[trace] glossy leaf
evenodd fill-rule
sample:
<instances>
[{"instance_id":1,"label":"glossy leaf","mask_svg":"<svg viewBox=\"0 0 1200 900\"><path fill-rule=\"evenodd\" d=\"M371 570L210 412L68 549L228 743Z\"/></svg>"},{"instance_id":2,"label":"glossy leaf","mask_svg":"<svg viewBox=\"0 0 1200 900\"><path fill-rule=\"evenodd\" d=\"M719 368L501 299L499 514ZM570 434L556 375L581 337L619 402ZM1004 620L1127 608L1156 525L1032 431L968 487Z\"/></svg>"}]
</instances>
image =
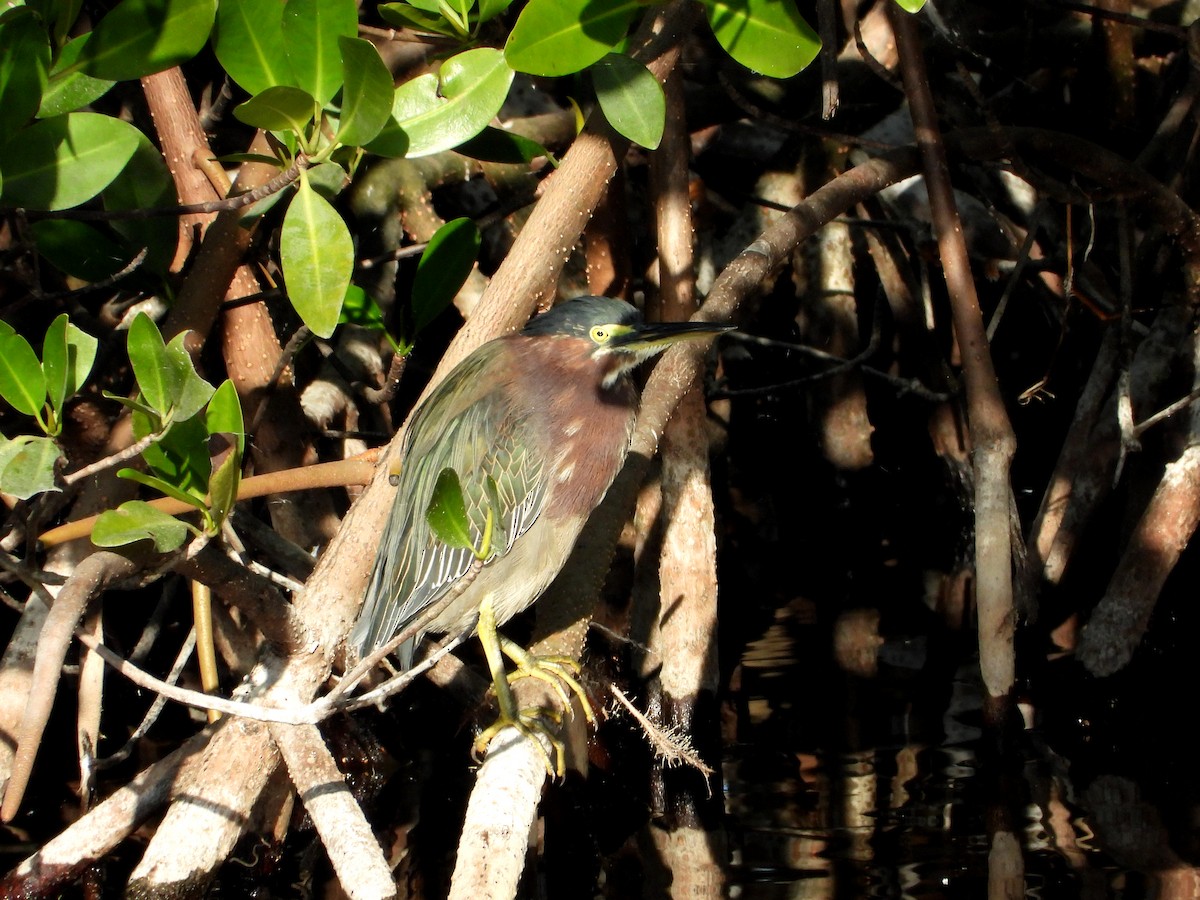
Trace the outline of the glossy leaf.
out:
<instances>
[{"instance_id":1,"label":"glossy leaf","mask_svg":"<svg viewBox=\"0 0 1200 900\"><path fill-rule=\"evenodd\" d=\"M624 36L641 6L637 0L531 0L520 15L509 36L504 51L509 65L515 70L537 75L560 76L579 71L603 58Z\"/></svg>"},{"instance_id":2,"label":"glossy leaf","mask_svg":"<svg viewBox=\"0 0 1200 900\"><path fill-rule=\"evenodd\" d=\"M377 139L367 148L381 155L418 157L453 148L481 132L500 110L514 76L500 51L490 48L477 48L459 54L445 61L437 76L429 74L412 79L396 89L392 110L392 118Z\"/></svg>"},{"instance_id":3,"label":"glossy leaf","mask_svg":"<svg viewBox=\"0 0 1200 900\"><path fill-rule=\"evenodd\" d=\"M907 12L912 13L918 12L925 4L926 0L894 0L898 5Z\"/></svg>"},{"instance_id":4,"label":"glossy leaf","mask_svg":"<svg viewBox=\"0 0 1200 900\"><path fill-rule=\"evenodd\" d=\"M236 502L241 473L241 454L237 451L236 443L241 434L217 432L209 437L209 449L212 466L212 474L209 480L208 506L210 526L214 534L218 531L231 512Z\"/></svg>"},{"instance_id":5,"label":"glossy leaf","mask_svg":"<svg viewBox=\"0 0 1200 900\"><path fill-rule=\"evenodd\" d=\"M445 468L439 473L426 514L427 521L438 540L454 548L474 550L474 543L471 535L464 497L458 475L453 468Z\"/></svg>"},{"instance_id":6,"label":"glossy leaf","mask_svg":"<svg viewBox=\"0 0 1200 900\"><path fill-rule=\"evenodd\" d=\"M352 284L348 288L344 301L339 323L346 323L373 330L384 330L386 326L385 318L382 310L376 302L359 286Z\"/></svg>"},{"instance_id":7,"label":"glossy leaf","mask_svg":"<svg viewBox=\"0 0 1200 900\"><path fill-rule=\"evenodd\" d=\"M134 425L135 436L139 440L147 434L161 430L162 423L160 414L139 397L129 397L103 390L100 394L106 399L118 403L131 411ZM143 424L139 432L139 423Z\"/></svg>"},{"instance_id":8,"label":"glossy leaf","mask_svg":"<svg viewBox=\"0 0 1200 900\"><path fill-rule=\"evenodd\" d=\"M480 246L480 232L470 219L460 218L446 223L432 237L421 257L414 280L412 298L414 337L453 301L472 269L477 259Z\"/></svg>"},{"instance_id":9,"label":"glossy leaf","mask_svg":"<svg viewBox=\"0 0 1200 900\"><path fill-rule=\"evenodd\" d=\"M457 36L456 30L438 15L414 8L408 4L396 2L381 4L376 8L385 22L394 28L408 28L414 31L453 37Z\"/></svg>"},{"instance_id":10,"label":"glossy leaf","mask_svg":"<svg viewBox=\"0 0 1200 900\"><path fill-rule=\"evenodd\" d=\"M18 333L0 335L0 394L15 410L30 416L39 417L47 398L47 385L40 362L28 341Z\"/></svg>"},{"instance_id":11,"label":"glossy leaf","mask_svg":"<svg viewBox=\"0 0 1200 900\"><path fill-rule=\"evenodd\" d=\"M127 351L140 392L146 403L164 419L168 417L181 387L180 373L168 358L165 343L157 326L145 313L139 312L130 324L127 340Z\"/></svg>"},{"instance_id":12,"label":"glossy leaf","mask_svg":"<svg viewBox=\"0 0 1200 900\"><path fill-rule=\"evenodd\" d=\"M555 159L548 150L537 142L523 136L492 126L488 126L476 136L458 146L455 150L460 154L482 161L515 164L528 164L540 157Z\"/></svg>"},{"instance_id":13,"label":"glossy leaf","mask_svg":"<svg viewBox=\"0 0 1200 900\"><path fill-rule=\"evenodd\" d=\"M176 66L194 57L207 42L216 14L217 0L123 0L98 23L81 51L80 62L85 73L94 77L115 81L135 79Z\"/></svg>"},{"instance_id":14,"label":"glossy leaf","mask_svg":"<svg viewBox=\"0 0 1200 900\"><path fill-rule=\"evenodd\" d=\"M438 0L438 9L442 16L464 35L469 33L468 19L470 8L473 4L473 0Z\"/></svg>"},{"instance_id":15,"label":"glossy leaf","mask_svg":"<svg viewBox=\"0 0 1200 900\"><path fill-rule=\"evenodd\" d=\"M49 79L41 97L41 102L36 114L38 118L46 118L75 111L94 102L110 90L115 83L111 80L97 78L84 74L76 64L89 35L81 35L64 45L50 70Z\"/></svg>"},{"instance_id":16,"label":"glossy leaf","mask_svg":"<svg viewBox=\"0 0 1200 900\"><path fill-rule=\"evenodd\" d=\"M299 88L287 86L278 86L268 88L235 108L233 113L236 118L246 124L268 131L280 131L289 130L302 133L317 111L317 106L311 94Z\"/></svg>"},{"instance_id":17,"label":"glossy leaf","mask_svg":"<svg viewBox=\"0 0 1200 900\"><path fill-rule=\"evenodd\" d=\"M77 206L98 194L120 173L138 148L140 133L135 127L117 118L99 114L78 112L39 121L22 130L0 152L0 171L4 172L3 201L10 205L42 210L58 210Z\"/></svg>"},{"instance_id":18,"label":"glossy leaf","mask_svg":"<svg viewBox=\"0 0 1200 900\"><path fill-rule=\"evenodd\" d=\"M665 95L659 82L645 66L629 57L617 54L609 54L590 69L599 103L606 119L622 135L648 149L656 149L661 139L665 123L666 107Z\"/></svg>"},{"instance_id":19,"label":"glossy leaf","mask_svg":"<svg viewBox=\"0 0 1200 900\"><path fill-rule=\"evenodd\" d=\"M341 143L352 146L364 145L377 136L387 122L390 115L394 88L392 77L374 45L368 41L356 38L339 37L339 45L342 53L343 81L341 112L337 137Z\"/></svg>"},{"instance_id":20,"label":"glossy leaf","mask_svg":"<svg viewBox=\"0 0 1200 900\"><path fill-rule=\"evenodd\" d=\"M55 442L47 437L22 435L9 442L0 435L0 490L19 499L27 499L39 493L61 490L56 483L55 474L58 461L62 456L61 450Z\"/></svg>"},{"instance_id":21,"label":"glossy leaf","mask_svg":"<svg viewBox=\"0 0 1200 900\"><path fill-rule=\"evenodd\" d=\"M30 9L14 9L0 16L0 144L37 113L42 96L47 84L51 58L51 50L47 32Z\"/></svg>"},{"instance_id":22,"label":"glossy leaf","mask_svg":"<svg viewBox=\"0 0 1200 900\"><path fill-rule=\"evenodd\" d=\"M289 0L284 9L282 24L284 47L290 62L296 84L314 97L323 105L331 100L342 83L341 53L338 44L338 37L354 37L357 33L358 18L355 0Z\"/></svg>"},{"instance_id":23,"label":"glossy leaf","mask_svg":"<svg viewBox=\"0 0 1200 900\"><path fill-rule=\"evenodd\" d=\"M203 511L206 507L202 498L193 494L187 493L163 478L130 468L123 468L117 471L118 477L139 483L173 499L193 507L199 511Z\"/></svg>"},{"instance_id":24,"label":"glossy leaf","mask_svg":"<svg viewBox=\"0 0 1200 900\"><path fill-rule=\"evenodd\" d=\"M70 323L65 312L54 319L47 331L43 342L42 367L46 380L49 403L56 410L61 410L66 399L74 395L86 380L91 371L98 348L98 340Z\"/></svg>"},{"instance_id":25,"label":"glossy leaf","mask_svg":"<svg viewBox=\"0 0 1200 900\"><path fill-rule=\"evenodd\" d=\"M125 255L129 252L113 237L90 224L75 220L61 219L45 219L30 223L29 230L38 251L48 262L64 273L87 282L101 281L119 271L130 261Z\"/></svg>"},{"instance_id":26,"label":"glossy leaf","mask_svg":"<svg viewBox=\"0 0 1200 900\"><path fill-rule=\"evenodd\" d=\"M747 68L767 76L784 78L793 76L811 64L820 50L821 40L798 12L794 0L701 0L713 32L718 41L730 56Z\"/></svg>"},{"instance_id":27,"label":"glossy leaf","mask_svg":"<svg viewBox=\"0 0 1200 900\"><path fill-rule=\"evenodd\" d=\"M285 215L280 238L280 254L287 292L294 308L313 333L321 337L330 337L336 327L353 267L354 252L352 239L344 222L332 205L313 190L306 177L302 176L299 188Z\"/></svg>"},{"instance_id":28,"label":"glossy leaf","mask_svg":"<svg viewBox=\"0 0 1200 900\"><path fill-rule=\"evenodd\" d=\"M165 553L174 551L183 545L187 538L188 528L183 522L142 501L124 502L118 509L104 512L98 518L92 531L92 543L100 547L115 547L124 546L142 540L151 540L157 553Z\"/></svg>"},{"instance_id":29,"label":"glossy leaf","mask_svg":"<svg viewBox=\"0 0 1200 900\"><path fill-rule=\"evenodd\" d=\"M213 392L205 413L205 426L210 434L225 433L238 435L237 446L239 454L244 454L245 448L244 422L240 400L232 381L227 379Z\"/></svg>"},{"instance_id":30,"label":"glossy leaf","mask_svg":"<svg viewBox=\"0 0 1200 900\"><path fill-rule=\"evenodd\" d=\"M154 433L158 439L143 451L143 457L150 469L182 494L190 497L197 508L203 508L211 469L207 445L208 433L203 416L197 415L185 420L171 423L164 433L157 433L151 430L156 424L139 412L132 415L135 437L141 438Z\"/></svg>"},{"instance_id":31,"label":"glossy leaf","mask_svg":"<svg viewBox=\"0 0 1200 900\"><path fill-rule=\"evenodd\" d=\"M172 205L177 203L174 184L161 153L145 134L138 131L137 147L126 166L100 194L106 210L144 209ZM134 219L113 220L110 227L125 240L125 247L120 256L124 267L143 247L147 252L139 272L165 275L174 257L178 238L177 230L163 227L160 219Z\"/></svg>"},{"instance_id":32,"label":"glossy leaf","mask_svg":"<svg viewBox=\"0 0 1200 900\"><path fill-rule=\"evenodd\" d=\"M211 43L218 60L232 79L250 94L258 94L269 88L294 84L294 78L285 47L282 26L284 4L279 0L220 0Z\"/></svg>"},{"instance_id":33,"label":"glossy leaf","mask_svg":"<svg viewBox=\"0 0 1200 900\"><path fill-rule=\"evenodd\" d=\"M190 419L208 403L214 392L213 387L197 373L192 357L185 347L190 332L185 332L175 336L166 346L165 351L168 364L174 371L178 387L172 403L172 414L176 421Z\"/></svg>"},{"instance_id":34,"label":"glossy leaf","mask_svg":"<svg viewBox=\"0 0 1200 900\"><path fill-rule=\"evenodd\" d=\"M511 4L513 0L478 0L477 22L483 23L488 21L505 11Z\"/></svg>"},{"instance_id":35,"label":"glossy leaf","mask_svg":"<svg viewBox=\"0 0 1200 900\"><path fill-rule=\"evenodd\" d=\"M343 189L348 185L350 181L344 168L336 163L331 162L319 164L308 169L306 173L306 178L313 189L326 199L332 202Z\"/></svg>"},{"instance_id":36,"label":"glossy leaf","mask_svg":"<svg viewBox=\"0 0 1200 900\"><path fill-rule=\"evenodd\" d=\"M27 6L36 10L50 29L53 39L53 43L57 45L62 43L70 32L78 17L83 5L83 0L28 0Z\"/></svg>"}]
</instances>

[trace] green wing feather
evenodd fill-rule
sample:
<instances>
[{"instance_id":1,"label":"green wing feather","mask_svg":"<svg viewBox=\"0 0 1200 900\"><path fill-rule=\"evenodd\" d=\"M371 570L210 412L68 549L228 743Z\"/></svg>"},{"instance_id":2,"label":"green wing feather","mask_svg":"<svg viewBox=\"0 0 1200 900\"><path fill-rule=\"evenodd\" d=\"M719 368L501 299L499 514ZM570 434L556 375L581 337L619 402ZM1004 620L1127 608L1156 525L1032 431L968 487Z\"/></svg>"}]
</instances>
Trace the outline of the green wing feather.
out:
<instances>
[{"instance_id":1,"label":"green wing feather","mask_svg":"<svg viewBox=\"0 0 1200 900\"><path fill-rule=\"evenodd\" d=\"M506 554L538 517L545 502L544 458L535 450L529 411L513 404L505 373L499 370L502 348L498 341L483 346L452 371L418 411L408 436L396 497L380 544L364 608L350 638L361 658L383 644L447 592L469 570L474 558L469 551L443 544L434 535L425 517L439 473L448 466L457 472L463 491L472 536L477 547L490 507L494 514L490 556L485 565ZM400 650L402 664L410 664L412 644Z\"/></svg>"}]
</instances>

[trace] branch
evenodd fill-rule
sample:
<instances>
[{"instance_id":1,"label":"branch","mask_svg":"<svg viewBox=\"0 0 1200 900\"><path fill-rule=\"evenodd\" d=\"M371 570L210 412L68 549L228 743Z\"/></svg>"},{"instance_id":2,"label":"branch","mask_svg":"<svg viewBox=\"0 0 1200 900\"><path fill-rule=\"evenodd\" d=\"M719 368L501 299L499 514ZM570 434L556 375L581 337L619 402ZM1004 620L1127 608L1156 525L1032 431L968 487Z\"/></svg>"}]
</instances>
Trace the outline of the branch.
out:
<instances>
[{"instance_id":1,"label":"branch","mask_svg":"<svg viewBox=\"0 0 1200 900\"><path fill-rule=\"evenodd\" d=\"M899 51L902 77L909 103L928 192L932 219L949 296L955 336L960 350L975 468L975 587L983 680L993 706L985 705L985 717L998 726L1007 712L1007 699L1015 680L1014 629L1010 514L1012 507L1009 473L1016 443L999 388L952 187L946 157L915 18L892 5L889 9Z\"/></svg>"}]
</instances>

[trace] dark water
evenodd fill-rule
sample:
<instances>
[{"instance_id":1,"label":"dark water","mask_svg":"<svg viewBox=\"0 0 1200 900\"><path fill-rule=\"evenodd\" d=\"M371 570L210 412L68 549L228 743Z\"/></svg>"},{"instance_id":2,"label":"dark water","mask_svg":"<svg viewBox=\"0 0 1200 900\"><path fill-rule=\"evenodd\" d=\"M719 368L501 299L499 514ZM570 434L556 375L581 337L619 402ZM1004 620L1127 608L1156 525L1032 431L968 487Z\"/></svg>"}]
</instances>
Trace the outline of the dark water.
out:
<instances>
[{"instance_id":1,"label":"dark water","mask_svg":"<svg viewBox=\"0 0 1200 900\"><path fill-rule=\"evenodd\" d=\"M724 775L733 869L731 896L756 900L878 897L945 898L1200 898L1200 877L1194 868L1198 811L1190 745L1191 723L1160 714L1174 704L1163 697L1163 669L1145 665L1122 681L1090 682L1069 658L1055 661L1026 683L1024 710L1030 726L1016 736L1012 752L999 755L982 733L981 692L969 634L888 642L880 654L885 660L873 674L849 674L819 652L829 633L794 610L785 611L744 652L740 676L739 740L727 757ZM1187 692L1188 681L1173 682Z\"/></svg>"}]
</instances>

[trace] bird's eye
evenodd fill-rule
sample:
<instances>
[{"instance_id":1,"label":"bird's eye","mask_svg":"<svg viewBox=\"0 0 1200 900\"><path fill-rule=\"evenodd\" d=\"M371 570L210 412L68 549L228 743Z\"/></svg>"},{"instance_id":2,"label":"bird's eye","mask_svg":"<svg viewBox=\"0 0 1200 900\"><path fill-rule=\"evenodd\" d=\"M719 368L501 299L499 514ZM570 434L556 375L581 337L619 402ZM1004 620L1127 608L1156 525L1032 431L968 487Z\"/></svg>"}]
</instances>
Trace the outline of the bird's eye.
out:
<instances>
[{"instance_id":1,"label":"bird's eye","mask_svg":"<svg viewBox=\"0 0 1200 900\"><path fill-rule=\"evenodd\" d=\"M605 343L610 339L610 331L605 326L595 326L590 330L590 335L593 340L598 343Z\"/></svg>"}]
</instances>

